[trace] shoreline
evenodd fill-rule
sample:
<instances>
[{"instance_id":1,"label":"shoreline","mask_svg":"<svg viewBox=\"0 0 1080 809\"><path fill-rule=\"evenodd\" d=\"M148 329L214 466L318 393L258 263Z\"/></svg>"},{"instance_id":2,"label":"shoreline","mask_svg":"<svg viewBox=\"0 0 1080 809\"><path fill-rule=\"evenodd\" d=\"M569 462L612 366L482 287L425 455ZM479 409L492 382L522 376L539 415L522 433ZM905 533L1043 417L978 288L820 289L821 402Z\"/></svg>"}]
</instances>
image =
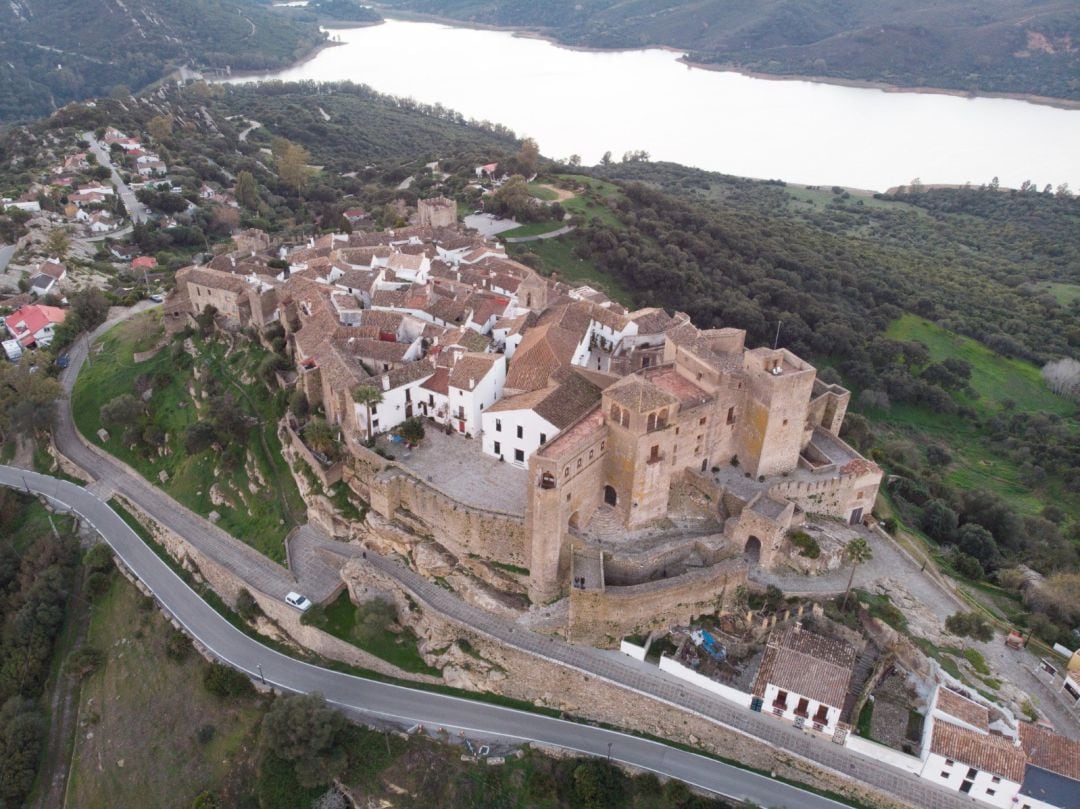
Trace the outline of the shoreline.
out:
<instances>
[{"instance_id":1,"label":"shoreline","mask_svg":"<svg viewBox=\"0 0 1080 809\"><path fill-rule=\"evenodd\" d=\"M693 69L735 73L751 78L775 81L801 81L861 89L871 89L892 93L935 94L970 99L984 98L1014 100L1066 110L1080 110L1080 100L1068 99L1034 94L984 91L971 92L965 90L936 87L913 87L866 79L847 79L840 77L794 74L773 74L745 69L729 64L702 63L691 59L687 49L660 44L621 48L608 48L564 43L542 28L525 26L513 27L459 20L438 15L381 8L376 2L374 6L386 19L407 22L430 22L458 28L507 32L522 38L542 40L565 50L595 53L617 53L652 50L661 50L679 54L677 61Z\"/></svg>"}]
</instances>

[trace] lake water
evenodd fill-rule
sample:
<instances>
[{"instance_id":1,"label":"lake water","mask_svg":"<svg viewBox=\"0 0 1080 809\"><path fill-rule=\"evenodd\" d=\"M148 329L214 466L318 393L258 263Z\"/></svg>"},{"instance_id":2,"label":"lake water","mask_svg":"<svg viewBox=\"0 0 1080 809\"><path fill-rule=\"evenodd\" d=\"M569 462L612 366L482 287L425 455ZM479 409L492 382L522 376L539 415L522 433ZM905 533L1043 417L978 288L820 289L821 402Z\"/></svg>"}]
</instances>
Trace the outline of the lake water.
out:
<instances>
[{"instance_id":1,"label":"lake water","mask_svg":"<svg viewBox=\"0 0 1080 809\"><path fill-rule=\"evenodd\" d=\"M1064 110L1017 100L890 92L802 81L778 81L689 67L677 61L678 53L659 49L613 52L578 51L500 31L477 30L426 23L389 21L379 26L332 31L344 44L326 49L305 64L261 77L234 80L354 80L385 93L441 104L472 118L496 121L537 140L544 155L560 158L575 154L592 165L609 149L617 160L627 150L646 150L651 157L736 175L880 190L918 178L924 183L988 183L996 175L1003 186L1018 187L1027 179L1040 186L1065 182L1080 192L1080 110Z\"/></svg>"}]
</instances>

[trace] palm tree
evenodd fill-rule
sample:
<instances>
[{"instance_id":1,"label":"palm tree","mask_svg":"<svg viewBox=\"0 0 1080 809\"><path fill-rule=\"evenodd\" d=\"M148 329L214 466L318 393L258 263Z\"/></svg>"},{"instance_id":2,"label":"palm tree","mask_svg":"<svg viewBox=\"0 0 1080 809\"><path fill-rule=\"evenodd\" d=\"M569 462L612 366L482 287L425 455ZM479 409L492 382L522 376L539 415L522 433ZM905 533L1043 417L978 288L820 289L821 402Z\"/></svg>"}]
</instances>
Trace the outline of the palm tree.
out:
<instances>
[{"instance_id":1,"label":"palm tree","mask_svg":"<svg viewBox=\"0 0 1080 809\"><path fill-rule=\"evenodd\" d=\"M377 388L368 386L363 386L356 388L353 392L353 398L354 402L364 405L366 410L367 439L369 443L373 439L372 420L372 408L380 404L383 400L382 392Z\"/></svg>"},{"instance_id":2,"label":"palm tree","mask_svg":"<svg viewBox=\"0 0 1080 809\"><path fill-rule=\"evenodd\" d=\"M869 560L873 557L873 552L871 547L864 537L857 537L848 543L844 550L844 557L852 566L851 572L845 593L841 609L846 611L846 606L851 589L854 576L857 566Z\"/></svg>"}]
</instances>

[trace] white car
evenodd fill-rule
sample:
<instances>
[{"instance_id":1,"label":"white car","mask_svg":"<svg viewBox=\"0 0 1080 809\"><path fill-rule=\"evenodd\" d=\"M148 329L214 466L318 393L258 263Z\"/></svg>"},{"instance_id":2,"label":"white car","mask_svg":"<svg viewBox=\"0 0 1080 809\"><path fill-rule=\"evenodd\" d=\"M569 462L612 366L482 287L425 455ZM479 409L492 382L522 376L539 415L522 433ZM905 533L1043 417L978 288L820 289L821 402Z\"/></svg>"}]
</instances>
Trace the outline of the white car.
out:
<instances>
[{"instance_id":1,"label":"white car","mask_svg":"<svg viewBox=\"0 0 1080 809\"><path fill-rule=\"evenodd\" d=\"M312 602L304 596L296 592L289 592L285 597L285 601L292 606L303 612L307 611L312 606Z\"/></svg>"},{"instance_id":2,"label":"white car","mask_svg":"<svg viewBox=\"0 0 1080 809\"><path fill-rule=\"evenodd\" d=\"M160 303L164 301L165 297L163 294L157 293L149 296L149 299L153 302Z\"/></svg>"}]
</instances>

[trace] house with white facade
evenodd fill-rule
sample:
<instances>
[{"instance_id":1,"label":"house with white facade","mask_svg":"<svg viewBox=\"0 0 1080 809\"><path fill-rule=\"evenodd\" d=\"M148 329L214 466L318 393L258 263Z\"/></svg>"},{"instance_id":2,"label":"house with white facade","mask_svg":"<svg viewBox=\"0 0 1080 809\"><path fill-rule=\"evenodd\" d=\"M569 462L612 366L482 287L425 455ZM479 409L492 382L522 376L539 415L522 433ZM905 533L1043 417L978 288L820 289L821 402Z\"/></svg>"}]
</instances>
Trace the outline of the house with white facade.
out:
<instances>
[{"instance_id":1,"label":"house with white facade","mask_svg":"<svg viewBox=\"0 0 1080 809\"><path fill-rule=\"evenodd\" d=\"M56 327L63 322L66 316L66 311L57 307L36 304L23 306L4 319L7 332L23 347L47 347L52 341Z\"/></svg>"},{"instance_id":2,"label":"house with white facade","mask_svg":"<svg viewBox=\"0 0 1080 809\"><path fill-rule=\"evenodd\" d=\"M944 686L938 686L931 703L924 725L921 757L924 763L919 776L943 787L953 789L990 805L1004 808L1015 805L1024 775L1026 757L1017 740L990 730L989 712L987 707Z\"/></svg>"},{"instance_id":3,"label":"house with white facade","mask_svg":"<svg viewBox=\"0 0 1080 809\"><path fill-rule=\"evenodd\" d=\"M801 623L797 622L770 635L753 689L761 711L792 722L797 726L830 735L836 730L850 683L856 658L856 650L845 641L820 635L803 629Z\"/></svg>"},{"instance_id":4,"label":"house with white facade","mask_svg":"<svg viewBox=\"0 0 1080 809\"><path fill-rule=\"evenodd\" d=\"M373 377L368 385L381 393L382 400L371 407L371 422L368 426L368 407L361 403L354 403L356 423L362 432L374 435L388 432L413 417L421 415L417 403L425 399L420 386L435 373L432 363L423 361L410 363Z\"/></svg>"},{"instance_id":5,"label":"house with white facade","mask_svg":"<svg viewBox=\"0 0 1080 809\"><path fill-rule=\"evenodd\" d=\"M457 432L471 436L477 436L482 430L481 413L496 404L501 397L506 374L506 361L502 355L487 353L470 353L459 356L449 373L447 395L450 421Z\"/></svg>"},{"instance_id":6,"label":"house with white facade","mask_svg":"<svg viewBox=\"0 0 1080 809\"><path fill-rule=\"evenodd\" d=\"M485 453L525 468L532 454L596 406L600 399L600 388L573 368L567 367L555 372L548 385L539 389L503 398L481 414L483 434L482 448Z\"/></svg>"}]
</instances>

